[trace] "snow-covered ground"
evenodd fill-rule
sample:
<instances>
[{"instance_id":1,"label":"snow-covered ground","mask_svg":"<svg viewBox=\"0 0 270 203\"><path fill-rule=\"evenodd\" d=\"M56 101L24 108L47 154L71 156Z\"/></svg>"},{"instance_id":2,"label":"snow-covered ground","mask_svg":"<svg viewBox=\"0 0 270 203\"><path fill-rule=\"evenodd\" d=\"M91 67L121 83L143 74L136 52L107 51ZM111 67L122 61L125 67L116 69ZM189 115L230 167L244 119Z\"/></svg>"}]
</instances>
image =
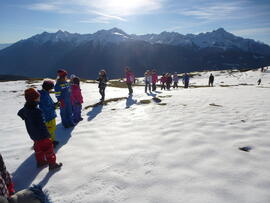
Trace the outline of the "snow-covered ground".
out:
<instances>
[{"instance_id":1,"label":"snow-covered ground","mask_svg":"<svg viewBox=\"0 0 270 203\"><path fill-rule=\"evenodd\" d=\"M239 72L231 74L219 71L214 73L216 85L212 88L200 88L180 89L168 91L158 91L150 95L144 94L144 87L134 87L134 97L89 109L83 111L84 120L73 129L65 129L59 124L57 128L57 138L61 143L57 150L57 160L63 163L63 168L55 173L49 172L47 168L37 169L32 149L32 142L27 134L23 121L15 114L24 104L23 90L31 85L36 85L39 89L41 83L28 84L24 81L0 83L0 111L1 131L0 135L1 151L8 169L13 175L17 191L33 184L41 184L49 193L53 203L83 203L106 202L149 203L241 203L270 203L270 197L270 90L270 72L263 73L259 71ZM100 98L96 84L82 83L82 89L85 102L84 106L96 103ZM106 92L106 98L127 97L127 89L107 87ZM207 85L209 72L203 72L191 79L191 83L195 85ZM154 96L159 97L164 105L159 105L153 101L149 104L140 104L140 100L150 99ZM244 146L251 146L251 152L245 152L237 149ZM257 87L256 82L262 77L262 85ZM219 85L235 85L225 87ZM60 123L60 117L56 119Z\"/></svg>"}]
</instances>

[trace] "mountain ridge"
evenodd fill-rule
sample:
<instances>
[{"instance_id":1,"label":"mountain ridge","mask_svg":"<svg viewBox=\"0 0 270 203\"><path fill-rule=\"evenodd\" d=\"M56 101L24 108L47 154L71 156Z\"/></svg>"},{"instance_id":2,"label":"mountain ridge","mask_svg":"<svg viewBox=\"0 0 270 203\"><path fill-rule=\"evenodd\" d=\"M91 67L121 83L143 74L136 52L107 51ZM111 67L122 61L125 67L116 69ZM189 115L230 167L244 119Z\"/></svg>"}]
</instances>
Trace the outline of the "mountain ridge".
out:
<instances>
[{"instance_id":1,"label":"mountain ridge","mask_svg":"<svg viewBox=\"0 0 270 203\"><path fill-rule=\"evenodd\" d=\"M58 68L65 68L70 71L79 75L83 75L88 78L93 78L93 76L99 69L104 68L114 77L122 77L123 66L131 66L136 74L142 75L145 69L155 68L162 72L185 72L208 69L218 69L245 68L265 66L270 64L270 48L268 45L256 42L253 40L238 37L220 28L211 32L201 33L197 35L191 34L183 35L176 32L162 32L159 34L152 34L140 35L128 34L122 30L116 27L108 30L100 30L92 34L86 34L70 33L66 31L59 30L54 33L44 32L18 42L7 48L0 51L0 74L11 74L28 76L33 77L40 77L53 76Z\"/></svg>"}]
</instances>

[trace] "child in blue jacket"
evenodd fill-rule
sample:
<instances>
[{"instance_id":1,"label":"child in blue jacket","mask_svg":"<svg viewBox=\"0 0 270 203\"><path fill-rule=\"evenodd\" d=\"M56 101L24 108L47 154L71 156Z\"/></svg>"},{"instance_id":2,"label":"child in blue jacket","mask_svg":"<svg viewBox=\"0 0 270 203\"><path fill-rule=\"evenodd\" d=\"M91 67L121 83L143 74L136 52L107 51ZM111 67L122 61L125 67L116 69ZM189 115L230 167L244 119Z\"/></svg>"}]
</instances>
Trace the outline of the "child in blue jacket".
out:
<instances>
[{"instance_id":1,"label":"child in blue jacket","mask_svg":"<svg viewBox=\"0 0 270 203\"><path fill-rule=\"evenodd\" d=\"M70 85L67 81L67 73L66 71L61 69L62 70L58 70L58 78L55 87L54 87L57 100L60 102L60 114L63 126L66 128L74 127L75 125L74 121L73 123L72 112L71 93Z\"/></svg>"},{"instance_id":2,"label":"child in blue jacket","mask_svg":"<svg viewBox=\"0 0 270 203\"><path fill-rule=\"evenodd\" d=\"M39 91L40 95L40 101L39 106L43 113L43 116L45 120L45 123L51 135L51 139L53 142L53 143L55 147L59 142L55 140L56 136L55 132L56 128L56 119L57 115L55 111L56 107L57 107L57 103L54 103L54 102L50 96L50 92L54 87L54 82L50 80L45 80L42 85L42 90Z\"/></svg>"},{"instance_id":3,"label":"child in blue jacket","mask_svg":"<svg viewBox=\"0 0 270 203\"><path fill-rule=\"evenodd\" d=\"M25 89L25 96L26 102L23 108L18 112L18 116L20 116L25 122L26 128L30 138L34 141L34 145L35 155L37 163L37 167L40 167L49 164L49 170L58 169L62 167L62 163L56 163L56 156L53 148L53 144L50 138L51 136L46 126L44 121L43 114L40 108L38 108L38 104L40 100L40 93L33 88Z\"/></svg>"}]
</instances>

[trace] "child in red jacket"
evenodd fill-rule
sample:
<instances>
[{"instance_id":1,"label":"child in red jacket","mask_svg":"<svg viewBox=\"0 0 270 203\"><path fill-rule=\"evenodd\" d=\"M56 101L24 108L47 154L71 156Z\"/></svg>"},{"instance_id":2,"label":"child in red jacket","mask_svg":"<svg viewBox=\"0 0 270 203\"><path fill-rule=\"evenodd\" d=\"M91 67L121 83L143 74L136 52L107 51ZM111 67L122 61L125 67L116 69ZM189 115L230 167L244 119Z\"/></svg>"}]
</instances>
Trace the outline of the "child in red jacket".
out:
<instances>
[{"instance_id":1,"label":"child in red jacket","mask_svg":"<svg viewBox=\"0 0 270 203\"><path fill-rule=\"evenodd\" d=\"M81 116L81 112L82 108L83 98L81 93L80 84L80 79L78 77L74 77L72 81L73 81L71 87L71 98L73 114L73 120L76 124L77 123L84 119Z\"/></svg>"}]
</instances>

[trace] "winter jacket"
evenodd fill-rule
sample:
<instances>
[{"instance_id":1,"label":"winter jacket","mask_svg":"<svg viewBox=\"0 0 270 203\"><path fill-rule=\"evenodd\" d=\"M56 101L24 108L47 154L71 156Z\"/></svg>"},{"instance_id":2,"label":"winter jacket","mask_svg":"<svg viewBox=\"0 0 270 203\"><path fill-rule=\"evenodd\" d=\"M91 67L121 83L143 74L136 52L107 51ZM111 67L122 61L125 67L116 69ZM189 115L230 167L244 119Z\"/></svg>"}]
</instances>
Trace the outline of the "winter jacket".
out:
<instances>
[{"instance_id":1,"label":"winter jacket","mask_svg":"<svg viewBox=\"0 0 270 203\"><path fill-rule=\"evenodd\" d=\"M179 77L176 75L174 75L173 78L173 82L178 82L179 81Z\"/></svg>"},{"instance_id":2,"label":"winter jacket","mask_svg":"<svg viewBox=\"0 0 270 203\"><path fill-rule=\"evenodd\" d=\"M20 116L25 122L26 128L28 133L30 137L33 141L37 141L45 139L52 137L51 136L46 126L44 121L43 114L40 108L37 107L37 102L26 102L25 106L20 110L19 109L18 116Z\"/></svg>"},{"instance_id":3,"label":"winter jacket","mask_svg":"<svg viewBox=\"0 0 270 203\"><path fill-rule=\"evenodd\" d=\"M145 83L152 83L152 76L150 75L145 76L145 80L144 78Z\"/></svg>"},{"instance_id":4,"label":"winter jacket","mask_svg":"<svg viewBox=\"0 0 270 203\"><path fill-rule=\"evenodd\" d=\"M72 105L77 104L82 104L83 102L83 98L81 92L80 86L76 84L73 84L71 87L71 99Z\"/></svg>"},{"instance_id":5,"label":"winter jacket","mask_svg":"<svg viewBox=\"0 0 270 203\"><path fill-rule=\"evenodd\" d=\"M135 79L134 74L131 72L127 72L126 75L126 83L133 83Z\"/></svg>"},{"instance_id":6,"label":"winter jacket","mask_svg":"<svg viewBox=\"0 0 270 203\"><path fill-rule=\"evenodd\" d=\"M95 80L99 82L99 83L98 87L100 88L104 88L108 85L106 84L108 80L107 81L107 76L105 75L101 75Z\"/></svg>"},{"instance_id":7,"label":"winter jacket","mask_svg":"<svg viewBox=\"0 0 270 203\"><path fill-rule=\"evenodd\" d=\"M187 74L183 76L183 82L185 83L189 83L189 76Z\"/></svg>"},{"instance_id":8,"label":"winter jacket","mask_svg":"<svg viewBox=\"0 0 270 203\"><path fill-rule=\"evenodd\" d=\"M40 101L39 106L42 111L45 122L48 122L56 118L57 116L56 112L55 111L56 106L54 102L50 96L49 92L45 90L41 90L39 91L40 95Z\"/></svg>"},{"instance_id":9,"label":"winter jacket","mask_svg":"<svg viewBox=\"0 0 270 203\"><path fill-rule=\"evenodd\" d=\"M13 194L14 192L14 184L12 182L10 175L6 169L1 153L0 155L0 196L6 197L6 198Z\"/></svg>"},{"instance_id":10,"label":"winter jacket","mask_svg":"<svg viewBox=\"0 0 270 203\"><path fill-rule=\"evenodd\" d=\"M153 75L152 73L152 83L154 83L154 84L158 82L158 76L155 72Z\"/></svg>"},{"instance_id":11,"label":"winter jacket","mask_svg":"<svg viewBox=\"0 0 270 203\"><path fill-rule=\"evenodd\" d=\"M57 100L61 102L68 103L70 103L70 85L67 81L63 81L57 80L55 87L54 87Z\"/></svg>"},{"instance_id":12,"label":"winter jacket","mask_svg":"<svg viewBox=\"0 0 270 203\"><path fill-rule=\"evenodd\" d=\"M163 83L166 83L167 78L164 76L162 76L160 80L162 84Z\"/></svg>"},{"instance_id":13,"label":"winter jacket","mask_svg":"<svg viewBox=\"0 0 270 203\"><path fill-rule=\"evenodd\" d=\"M170 75L168 78L167 76L166 83L170 84L168 83L172 83L172 77Z\"/></svg>"},{"instance_id":14,"label":"winter jacket","mask_svg":"<svg viewBox=\"0 0 270 203\"><path fill-rule=\"evenodd\" d=\"M209 79L209 83L213 83L214 81L214 76L212 75L210 75Z\"/></svg>"}]
</instances>

